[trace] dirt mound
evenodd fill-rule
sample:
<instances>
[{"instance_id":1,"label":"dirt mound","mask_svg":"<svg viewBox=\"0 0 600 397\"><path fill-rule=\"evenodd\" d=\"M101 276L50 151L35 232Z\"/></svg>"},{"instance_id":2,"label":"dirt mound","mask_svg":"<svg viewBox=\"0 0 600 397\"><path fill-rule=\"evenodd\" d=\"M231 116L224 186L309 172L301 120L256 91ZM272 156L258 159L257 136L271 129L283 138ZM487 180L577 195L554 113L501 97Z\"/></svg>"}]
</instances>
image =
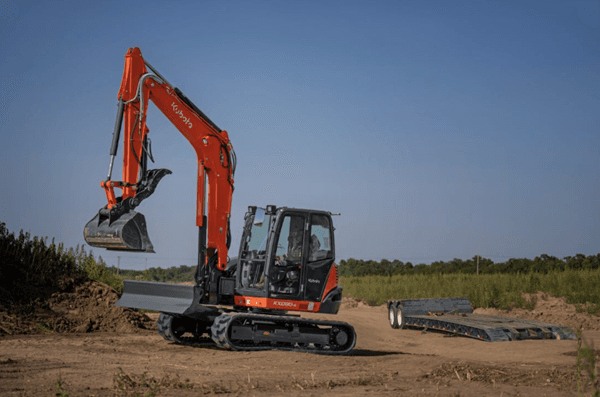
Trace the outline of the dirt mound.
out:
<instances>
[{"instance_id":1,"label":"dirt mound","mask_svg":"<svg viewBox=\"0 0 600 397\"><path fill-rule=\"evenodd\" d=\"M575 331L581 327L586 330L600 330L600 316L594 316L584 312L577 312L576 305L567 303L566 297L556 297L544 292L539 291L533 294L522 293L522 296L533 306L532 310L524 308L514 308L510 310L501 310L490 308L478 308L473 311L477 314L492 315L529 319L568 327Z\"/></svg>"},{"instance_id":2,"label":"dirt mound","mask_svg":"<svg viewBox=\"0 0 600 397\"><path fill-rule=\"evenodd\" d=\"M34 314L27 316L12 315L6 312L0 312L0 335L7 334L28 334L50 332L54 331L63 333L100 331L107 332L137 332L141 329L152 329L155 322L144 314L131 309L113 306L119 297L116 291L108 286L92 280L88 280L81 285L68 285L63 292L54 293L48 303L49 309L39 308Z\"/></svg>"},{"instance_id":3,"label":"dirt mound","mask_svg":"<svg viewBox=\"0 0 600 397\"><path fill-rule=\"evenodd\" d=\"M341 309L346 308L352 308L372 306L378 306L375 300L368 300L361 298L356 298L350 295L351 294L347 294L343 296L342 301L340 307Z\"/></svg>"}]
</instances>

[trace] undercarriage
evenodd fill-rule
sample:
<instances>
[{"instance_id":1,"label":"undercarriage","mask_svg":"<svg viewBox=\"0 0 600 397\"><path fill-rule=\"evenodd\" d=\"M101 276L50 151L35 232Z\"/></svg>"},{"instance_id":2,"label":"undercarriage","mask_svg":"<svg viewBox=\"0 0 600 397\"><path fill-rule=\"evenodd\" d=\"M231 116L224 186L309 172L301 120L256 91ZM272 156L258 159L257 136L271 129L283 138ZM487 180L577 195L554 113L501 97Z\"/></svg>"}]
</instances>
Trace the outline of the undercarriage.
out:
<instances>
[{"instance_id":1,"label":"undercarriage","mask_svg":"<svg viewBox=\"0 0 600 397\"><path fill-rule=\"evenodd\" d=\"M158 323L159 334L168 340L185 345L192 345L212 343L221 348L240 351L277 350L296 351L332 355L343 355L351 351L356 342L356 334L352 325L342 322L306 319L293 315L277 315L225 312L215 317L213 322L194 319L171 314L161 313Z\"/></svg>"}]
</instances>

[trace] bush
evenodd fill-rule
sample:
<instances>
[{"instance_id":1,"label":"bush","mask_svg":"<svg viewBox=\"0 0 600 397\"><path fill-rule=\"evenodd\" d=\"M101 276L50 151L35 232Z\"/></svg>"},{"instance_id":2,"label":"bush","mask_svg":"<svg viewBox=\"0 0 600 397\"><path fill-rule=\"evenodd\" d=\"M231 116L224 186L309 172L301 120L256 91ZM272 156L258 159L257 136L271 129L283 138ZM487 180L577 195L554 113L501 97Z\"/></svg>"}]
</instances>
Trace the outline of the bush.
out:
<instances>
[{"instance_id":1,"label":"bush","mask_svg":"<svg viewBox=\"0 0 600 397\"><path fill-rule=\"evenodd\" d=\"M18 238L13 234L9 232L4 222L0 222L0 307L16 312L26 314L33 313L37 307L48 308L47 301L53 293L63 290L68 286L81 283L88 278L104 283L112 287L121 294L123 290L123 282L121 278L109 271L100 257L97 262L91 253L86 253L83 246L80 248L65 250L62 243L56 245L53 239L50 245L46 244L47 238L31 237L29 233L20 232Z\"/></svg>"},{"instance_id":2,"label":"bush","mask_svg":"<svg viewBox=\"0 0 600 397\"><path fill-rule=\"evenodd\" d=\"M123 279L109 269L100 256L97 262L93 256L91 251L87 254L82 246L79 252L76 253L75 257L78 268L91 279L105 284L113 288L120 294L122 294L124 288Z\"/></svg>"},{"instance_id":3,"label":"bush","mask_svg":"<svg viewBox=\"0 0 600 397\"><path fill-rule=\"evenodd\" d=\"M13 233L9 233L4 222L0 222L0 305L8 309L16 308L27 313L32 312L38 306L46 307L45 303L52 293L59 290L69 283L80 281L85 275L78 266L74 257L66 253L62 244L55 245L54 241L47 247L46 240L36 237L31 239L30 234L21 231L17 239Z\"/></svg>"}]
</instances>

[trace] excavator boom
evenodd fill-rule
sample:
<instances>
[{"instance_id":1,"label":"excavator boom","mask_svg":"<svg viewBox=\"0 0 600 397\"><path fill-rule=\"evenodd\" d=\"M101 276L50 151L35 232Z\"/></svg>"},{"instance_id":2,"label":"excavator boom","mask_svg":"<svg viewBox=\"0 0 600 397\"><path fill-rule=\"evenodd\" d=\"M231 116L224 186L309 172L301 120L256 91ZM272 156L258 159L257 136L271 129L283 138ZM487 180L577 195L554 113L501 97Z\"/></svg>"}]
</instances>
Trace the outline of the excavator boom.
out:
<instances>
[{"instance_id":1,"label":"excavator boom","mask_svg":"<svg viewBox=\"0 0 600 397\"><path fill-rule=\"evenodd\" d=\"M107 204L84 228L84 239L92 246L116 250L155 252L148 236L145 217L134 210L143 200L153 193L159 181L172 171L164 169L146 170L146 158L151 157L146 120L148 102L152 101L190 143L196 152L198 169L197 186L196 224L200 229L200 233L206 236L206 246L199 250L213 249L218 256L218 268L224 269L227 261L230 211L234 180L235 154L226 131L220 129L178 89L174 87L143 58L138 47L128 49L120 90L118 94L119 106L110 154L111 160L107 179L100 184L107 196ZM123 181L111 181L112 169L118 146L121 127L123 127ZM205 205L210 216L210 222L206 222L204 211ZM114 188L122 189L122 195L117 198Z\"/></svg>"}]
</instances>

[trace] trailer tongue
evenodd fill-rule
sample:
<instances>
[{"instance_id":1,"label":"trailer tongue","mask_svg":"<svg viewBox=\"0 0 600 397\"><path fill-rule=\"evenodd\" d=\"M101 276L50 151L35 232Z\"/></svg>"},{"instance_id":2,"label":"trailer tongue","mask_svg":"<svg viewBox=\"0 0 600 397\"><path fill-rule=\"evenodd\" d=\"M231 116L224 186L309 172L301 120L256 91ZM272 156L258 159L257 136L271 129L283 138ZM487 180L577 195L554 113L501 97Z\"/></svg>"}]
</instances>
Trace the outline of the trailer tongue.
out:
<instances>
[{"instance_id":1,"label":"trailer tongue","mask_svg":"<svg viewBox=\"0 0 600 397\"><path fill-rule=\"evenodd\" d=\"M507 341L529 339L561 339L576 340L576 335L571 329L558 325L523 319L474 314L468 298L445 298L443 299L413 299L391 300L387 302L390 325L394 328L414 328L444 332L460 336L464 336L487 341Z\"/></svg>"}]
</instances>

